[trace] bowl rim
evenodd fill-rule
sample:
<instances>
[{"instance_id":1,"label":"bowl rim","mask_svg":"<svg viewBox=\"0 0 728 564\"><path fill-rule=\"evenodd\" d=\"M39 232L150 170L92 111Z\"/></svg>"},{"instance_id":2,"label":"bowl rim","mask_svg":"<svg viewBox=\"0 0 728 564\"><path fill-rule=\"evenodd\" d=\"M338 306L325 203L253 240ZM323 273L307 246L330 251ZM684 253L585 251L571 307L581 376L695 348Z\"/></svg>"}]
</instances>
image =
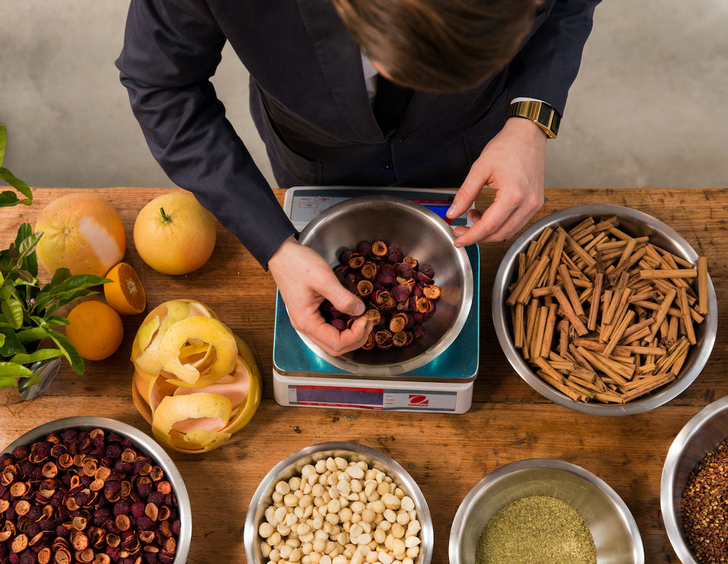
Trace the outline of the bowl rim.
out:
<instances>
[{"instance_id":1,"label":"bowl rim","mask_svg":"<svg viewBox=\"0 0 728 564\"><path fill-rule=\"evenodd\" d=\"M655 394L621 405L586 403L575 401L543 382L523 359L513 345L504 304L510 277L506 279L507 272L515 267L517 256L543 228L550 227L575 215L584 216L614 215L638 221L655 231L660 231L686 253L683 257L693 262L697 261L698 255L689 243L678 233L662 221L641 211L625 206L610 204L586 204L555 211L536 222L523 232L509 248L501 262L494 281L491 304L493 323L500 346L511 365L521 378L544 397L564 407L587 414L605 416L625 416L645 412L660 406L674 399L689 387L699 375L710 357L716 339L718 323L717 298L710 274L708 278L708 302L714 309L704 316L705 332L700 350L689 369L678 379Z\"/></svg>"},{"instance_id":2,"label":"bowl rim","mask_svg":"<svg viewBox=\"0 0 728 564\"><path fill-rule=\"evenodd\" d=\"M461 306L451 327L429 348L411 359L396 363L375 365L360 363L342 356L334 357L325 352L308 337L296 330L299 336L309 349L330 364L342 370L355 374L364 374L368 376L394 376L415 370L434 360L453 343L465 325L473 303L473 286L472 265L466 249L462 247L455 247L454 242L456 238L451 227L442 218L426 207L401 197L382 195L370 195L351 198L333 205L314 218L300 233L299 242L304 246L314 234L318 226L328 218L342 213L345 208L352 206L364 206L371 203L388 204L402 208L407 208L425 216L439 232L453 243L452 250L459 263L467 272L462 285L462 293Z\"/></svg>"},{"instance_id":3,"label":"bowl rim","mask_svg":"<svg viewBox=\"0 0 728 564\"><path fill-rule=\"evenodd\" d=\"M676 436L671 445L663 465L660 487L660 504L663 522L670 542L680 561L684 564L699 564L686 542L682 528L677 519L673 493L675 488L676 472L677 466L686 445L700 432L704 424L720 413L728 410L728 395L709 404L691 418ZM707 455L707 450L703 456Z\"/></svg>"},{"instance_id":4,"label":"bowl rim","mask_svg":"<svg viewBox=\"0 0 728 564\"><path fill-rule=\"evenodd\" d=\"M421 528L421 558L417 564L430 564L432 556L434 543L434 531L432 519L426 499L418 484L412 477L399 463L379 450L359 443L343 441L335 441L310 445L290 454L279 462L262 478L251 499L248 508L244 525L243 538L246 559L249 564L254 564L256 560L255 543L257 539L257 528L255 522L256 513L269 487L273 485L280 473L300 459L313 455L319 452L332 450L345 451L369 456L391 468L404 485L408 488L410 497L414 500L421 516L420 522Z\"/></svg>"},{"instance_id":5,"label":"bowl rim","mask_svg":"<svg viewBox=\"0 0 728 564\"><path fill-rule=\"evenodd\" d=\"M5 448L2 453L11 453L18 446L27 445L50 433L72 428L102 428L106 430L115 432L134 442L136 446L152 455L156 462L161 466L172 485L177 497L181 527L177 542L177 550L175 555L174 564L186 563L191 543L192 524L191 506L189 496L182 476L169 455L153 438L135 427L117 420L98 416L75 416L54 420L40 425L26 432L16 439Z\"/></svg>"},{"instance_id":6,"label":"bowl rim","mask_svg":"<svg viewBox=\"0 0 728 564\"><path fill-rule=\"evenodd\" d=\"M628 530L633 541L632 551L634 559L634 564L644 564L645 560L643 544L637 523L628 507L616 491L603 480L580 466L562 460L546 458L534 458L514 462L503 465L489 473L476 484L468 493L459 506L452 524L448 547L448 555L450 564L460 564L459 535L464 523L470 512L473 500L488 486L507 476L519 471L545 468L575 475L592 484L606 496L616 508Z\"/></svg>"}]
</instances>

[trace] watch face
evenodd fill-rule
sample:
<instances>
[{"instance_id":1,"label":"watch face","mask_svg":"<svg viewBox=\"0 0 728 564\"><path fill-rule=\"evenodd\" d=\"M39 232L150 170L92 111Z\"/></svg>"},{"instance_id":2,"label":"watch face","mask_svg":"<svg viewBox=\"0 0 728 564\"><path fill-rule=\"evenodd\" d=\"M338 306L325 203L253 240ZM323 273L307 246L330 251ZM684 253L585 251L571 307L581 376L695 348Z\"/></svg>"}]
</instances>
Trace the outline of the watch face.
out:
<instances>
[{"instance_id":1,"label":"watch face","mask_svg":"<svg viewBox=\"0 0 728 564\"><path fill-rule=\"evenodd\" d=\"M547 127L549 127L553 110L551 107L546 104L542 103L541 102L539 114L537 118L537 121Z\"/></svg>"}]
</instances>

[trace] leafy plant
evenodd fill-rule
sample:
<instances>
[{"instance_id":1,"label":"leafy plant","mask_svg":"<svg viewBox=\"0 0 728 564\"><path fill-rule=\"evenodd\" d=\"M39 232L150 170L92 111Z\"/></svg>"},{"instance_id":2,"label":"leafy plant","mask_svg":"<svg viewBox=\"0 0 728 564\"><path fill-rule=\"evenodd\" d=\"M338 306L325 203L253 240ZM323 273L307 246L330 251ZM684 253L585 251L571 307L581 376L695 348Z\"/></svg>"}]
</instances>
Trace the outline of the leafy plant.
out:
<instances>
[{"instance_id":1,"label":"leafy plant","mask_svg":"<svg viewBox=\"0 0 728 564\"><path fill-rule=\"evenodd\" d=\"M42 285L38 279L38 266L35 249L44 232L33 233L30 223L24 223L19 228L15 239L6 250L0 251L0 388L17 386L20 378L29 378L23 383L26 387L33 384L33 374L28 366L36 362L64 357L79 375L84 372L84 362L68 338L53 328L69 324L66 318L56 314L57 309L96 292L89 288L111 281L94 275L71 275L67 268L58 269L49 283ZM5 168L0 166L0 178L4 180L23 195L26 199L19 199L15 192L9 190L0 193L0 207L14 206L19 204L30 205L33 197L30 188ZM6 128L0 125L0 165L3 161L6 141ZM39 348L40 342L45 339L54 344L55 348Z\"/></svg>"}]
</instances>

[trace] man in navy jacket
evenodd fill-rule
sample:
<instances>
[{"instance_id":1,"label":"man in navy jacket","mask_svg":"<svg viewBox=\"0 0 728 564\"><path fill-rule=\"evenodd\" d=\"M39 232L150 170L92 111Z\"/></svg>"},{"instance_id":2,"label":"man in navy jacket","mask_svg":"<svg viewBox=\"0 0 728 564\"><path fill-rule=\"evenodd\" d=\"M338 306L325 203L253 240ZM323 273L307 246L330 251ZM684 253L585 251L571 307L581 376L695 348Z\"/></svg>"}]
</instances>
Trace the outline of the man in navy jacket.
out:
<instances>
[{"instance_id":1,"label":"man in navy jacket","mask_svg":"<svg viewBox=\"0 0 728 564\"><path fill-rule=\"evenodd\" d=\"M286 304L294 326L333 356L357 348L365 341L372 325L362 317L343 333L325 323L316 308L327 298L341 311L355 315L363 313L363 303L340 285L327 263L319 255L295 242L296 232L226 116L210 81L227 40L250 73L250 105L253 119L265 143L279 185L461 186L447 215L455 218L468 208L485 185L497 191L494 203L482 213L471 209L472 228L458 227L456 246L505 239L515 234L542 205L546 138L555 136L569 89L578 72L583 46L590 32L595 0L262 0L131 0L123 51L117 63L133 109L155 158L175 183L192 192L274 277Z\"/></svg>"}]
</instances>

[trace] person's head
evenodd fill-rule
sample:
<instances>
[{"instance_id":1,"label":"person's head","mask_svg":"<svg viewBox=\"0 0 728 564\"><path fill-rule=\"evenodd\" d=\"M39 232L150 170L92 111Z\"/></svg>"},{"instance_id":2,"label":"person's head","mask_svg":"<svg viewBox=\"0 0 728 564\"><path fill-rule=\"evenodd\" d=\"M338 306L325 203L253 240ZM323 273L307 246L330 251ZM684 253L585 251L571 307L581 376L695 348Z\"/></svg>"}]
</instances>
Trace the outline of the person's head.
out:
<instances>
[{"instance_id":1,"label":"person's head","mask_svg":"<svg viewBox=\"0 0 728 564\"><path fill-rule=\"evenodd\" d=\"M332 0L349 31L364 52L386 76L398 83L415 89L441 93L470 90L502 68L515 56L521 42L532 26L537 0Z\"/></svg>"}]
</instances>

